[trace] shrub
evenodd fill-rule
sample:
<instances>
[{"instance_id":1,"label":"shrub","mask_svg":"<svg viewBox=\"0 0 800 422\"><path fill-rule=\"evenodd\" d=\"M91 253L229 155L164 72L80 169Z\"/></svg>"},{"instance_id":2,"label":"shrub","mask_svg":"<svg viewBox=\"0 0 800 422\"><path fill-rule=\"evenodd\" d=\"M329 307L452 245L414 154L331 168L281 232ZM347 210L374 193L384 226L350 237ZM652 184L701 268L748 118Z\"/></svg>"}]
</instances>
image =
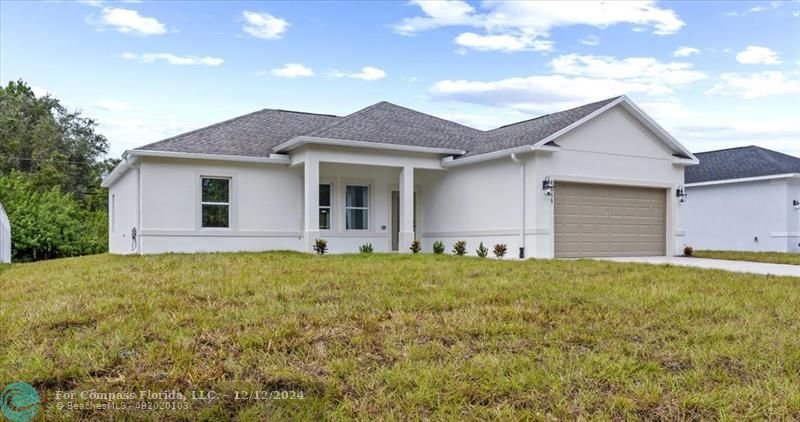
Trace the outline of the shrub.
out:
<instances>
[{"instance_id":1,"label":"shrub","mask_svg":"<svg viewBox=\"0 0 800 422\"><path fill-rule=\"evenodd\" d=\"M484 258L488 255L488 248L485 247L483 243L484 242L480 242L478 249L476 249L476 253L479 257Z\"/></svg>"},{"instance_id":2,"label":"shrub","mask_svg":"<svg viewBox=\"0 0 800 422\"><path fill-rule=\"evenodd\" d=\"M420 252L422 248L421 243L419 240L414 240L411 245L409 249L413 252L412 253L416 254Z\"/></svg>"},{"instance_id":3,"label":"shrub","mask_svg":"<svg viewBox=\"0 0 800 422\"><path fill-rule=\"evenodd\" d=\"M497 258L498 259L502 259L505 255L507 252L507 245L505 244L495 244L493 249L493 253Z\"/></svg>"},{"instance_id":4,"label":"shrub","mask_svg":"<svg viewBox=\"0 0 800 422\"><path fill-rule=\"evenodd\" d=\"M684 256L689 257L693 256L693 251L694 253L693 247L687 245L683 248L683 252Z\"/></svg>"},{"instance_id":5,"label":"shrub","mask_svg":"<svg viewBox=\"0 0 800 422\"><path fill-rule=\"evenodd\" d=\"M433 243L433 252L436 254L443 254L445 250L445 247L443 242L438 240Z\"/></svg>"},{"instance_id":6,"label":"shrub","mask_svg":"<svg viewBox=\"0 0 800 422\"><path fill-rule=\"evenodd\" d=\"M370 254L373 253L373 245L370 243L366 243L362 245L359 248L360 253L366 254Z\"/></svg>"},{"instance_id":7,"label":"shrub","mask_svg":"<svg viewBox=\"0 0 800 422\"><path fill-rule=\"evenodd\" d=\"M328 247L327 245L327 241L324 239L316 239L313 248L319 255L324 255L327 251Z\"/></svg>"},{"instance_id":8,"label":"shrub","mask_svg":"<svg viewBox=\"0 0 800 422\"><path fill-rule=\"evenodd\" d=\"M453 247L453 252L455 255L462 256L466 254L467 250L466 245L466 241L460 240L455 243Z\"/></svg>"}]
</instances>

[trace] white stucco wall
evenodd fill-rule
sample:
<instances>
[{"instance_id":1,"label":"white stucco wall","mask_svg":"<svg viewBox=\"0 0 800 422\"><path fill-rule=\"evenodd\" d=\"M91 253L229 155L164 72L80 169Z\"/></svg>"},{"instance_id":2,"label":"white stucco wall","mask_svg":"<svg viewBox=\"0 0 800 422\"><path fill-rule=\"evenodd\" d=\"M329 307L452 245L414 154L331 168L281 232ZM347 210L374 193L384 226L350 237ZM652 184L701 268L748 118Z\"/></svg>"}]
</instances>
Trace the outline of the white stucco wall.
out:
<instances>
[{"instance_id":1,"label":"white stucco wall","mask_svg":"<svg viewBox=\"0 0 800 422\"><path fill-rule=\"evenodd\" d=\"M518 256L518 249L520 245L521 199L519 184L519 166L513 163L509 157L500 159L452 168L445 172L421 170L417 172L424 188L421 205L423 224L422 230L423 250L430 252L435 241L440 240L445 244L445 253L451 253L453 244L461 239L467 242L468 255L476 255L475 251L481 242L491 251L494 244L503 243L507 245L509 258Z\"/></svg>"},{"instance_id":2,"label":"white stucco wall","mask_svg":"<svg viewBox=\"0 0 800 422\"><path fill-rule=\"evenodd\" d=\"M138 218L140 209L139 198L139 169L134 167L121 176L108 190L109 216L109 252L117 254L125 254L138 253L138 239L135 245L131 239L132 229L136 227L137 237L140 233Z\"/></svg>"},{"instance_id":3,"label":"white stucco wall","mask_svg":"<svg viewBox=\"0 0 800 422\"><path fill-rule=\"evenodd\" d=\"M800 199L800 181L788 179L776 179L691 187L687 188L688 198L684 206L686 210L687 232L686 242L696 249L719 250L800 252L800 210L796 210L792 205L792 199Z\"/></svg>"},{"instance_id":4,"label":"white stucco wall","mask_svg":"<svg viewBox=\"0 0 800 422\"><path fill-rule=\"evenodd\" d=\"M227 162L143 157L140 163L142 204L140 239L142 253L221 251L251 251L300 248L302 169L273 164ZM200 176L230 177L231 181L230 192L231 209L230 227L226 229L216 229L202 228L200 221Z\"/></svg>"},{"instance_id":5,"label":"white stucco wall","mask_svg":"<svg viewBox=\"0 0 800 422\"><path fill-rule=\"evenodd\" d=\"M529 156L527 166L528 202L526 208L526 243L529 256L548 258L554 257L553 216L554 208L550 198L544 195L541 188L543 179L548 176L555 180L557 196L559 181L663 188L667 197L666 245L668 254L680 254L684 245L683 205L675 199L675 189L683 183L684 167L673 164L674 152L621 106L617 106L560 138L556 142L563 149L553 153L539 153Z\"/></svg>"}]
</instances>

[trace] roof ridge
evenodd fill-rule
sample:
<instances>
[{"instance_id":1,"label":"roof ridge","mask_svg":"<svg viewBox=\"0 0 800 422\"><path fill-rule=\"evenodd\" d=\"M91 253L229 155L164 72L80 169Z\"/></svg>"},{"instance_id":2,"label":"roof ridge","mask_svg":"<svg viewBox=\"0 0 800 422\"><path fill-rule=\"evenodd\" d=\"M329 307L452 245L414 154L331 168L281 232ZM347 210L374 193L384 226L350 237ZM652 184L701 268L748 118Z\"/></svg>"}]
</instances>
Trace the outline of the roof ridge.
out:
<instances>
[{"instance_id":1,"label":"roof ridge","mask_svg":"<svg viewBox=\"0 0 800 422\"><path fill-rule=\"evenodd\" d=\"M619 96L612 97L597 101L580 105L566 109L544 114L539 116L524 120L513 123L510 123L484 132L490 132L512 126L516 125L530 122L553 115L561 113L565 113L576 109L593 105L605 102L610 102L616 100L624 95L617 95Z\"/></svg>"},{"instance_id":2,"label":"roof ridge","mask_svg":"<svg viewBox=\"0 0 800 422\"><path fill-rule=\"evenodd\" d=\"M320 113L301 111L294 110L278 109L263 109L260 111L268 110L282 112L301 114L310 115L322 116L331 117L343 117L341 116L332 114Z\"/></svg>"},{"instance_id":3,"label":"roof ridge","mask_svg":"<svg viewBox=\"0 0 800 422\"><path fill-rule=\"evenodd\" d=\"M485 131L478 129L447 119L442 118L434 115L407 107L392 103L388 101L382 101L378 104L383 103L388 104L402 109L410 111L415 113L422 114L435 119L440 120L472 130L479 132L485 132Z\"/></svg>"},{"instance_id":4,"label":"roof ridge","mask_svg":"<svg viewBox=\"0 0 800 422\"><path fill-rule=\"evenodd\" d=\"M312 136L317 133L337 126L343 123L350 117L359 113L363 112L367 110L375 107L386 101L381 101L376 103L375 103L361 109L355 111L347 115L343 116L332 124L324 126L318 129L308 133L300 136Z\"/></svg>"}]
</instances>

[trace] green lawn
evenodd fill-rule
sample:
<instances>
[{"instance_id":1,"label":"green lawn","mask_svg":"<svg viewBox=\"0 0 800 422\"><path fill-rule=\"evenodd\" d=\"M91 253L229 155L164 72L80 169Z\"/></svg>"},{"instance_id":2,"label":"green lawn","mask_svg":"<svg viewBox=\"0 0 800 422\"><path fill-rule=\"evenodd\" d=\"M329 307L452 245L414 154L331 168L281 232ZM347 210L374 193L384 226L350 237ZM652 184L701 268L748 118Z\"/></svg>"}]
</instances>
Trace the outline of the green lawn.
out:
<instances>
[{"instance_id":1,"label":"green lawn","mask_svg":"<svg viewBox=\"0 0 800 422\"><path fill-rule=\"evenodd\" d=\"M648 419L759 419L788 420L800 418L800 278L762 276L678 267L577 260L515 262L433 255L315 256L293 253L126 256L101 255L3 267L0 273L0 387L18 379L32 384L42 394L46 419L131 418L273 420L372 419ZM214 391L217 400L180 400L189 410L56 410L56 391L90 391L102 393L177 390L188 396L193 391ZM304 399L235 400L235 392L258 390L303 393Z\"/></svg>"},{"instance_id":2,"label":"green lawn","mask_svg":"<svg viewBox=\"0 0 800 422\"><path fill-rule=\"evenodd\" d=\"M731 260L748 261L772 263L785 264L800 265L800 253L763 252L727 251L705 250L694 251L693 257Z\"/></svg>"}]
</instances>

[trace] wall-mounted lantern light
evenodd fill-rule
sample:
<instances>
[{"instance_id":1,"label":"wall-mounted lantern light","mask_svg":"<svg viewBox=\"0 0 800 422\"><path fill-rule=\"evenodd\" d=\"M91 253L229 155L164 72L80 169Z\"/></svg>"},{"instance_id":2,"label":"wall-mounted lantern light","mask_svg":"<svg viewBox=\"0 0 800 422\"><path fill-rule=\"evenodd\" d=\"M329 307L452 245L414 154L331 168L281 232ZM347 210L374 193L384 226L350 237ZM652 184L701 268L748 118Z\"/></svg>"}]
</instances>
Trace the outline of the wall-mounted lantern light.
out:
<instances>
[{"instance_id":1,"label":"wall-mounted lantern light","mask_svg":"<svg viewBox=\"0 0 800 422\"><path fill-rule=\"evenodd\" d=\"M796 209L800 209L800 200L793 200L793 207Z\"/></svg>"},{"instance_id":2,"label":"wall-mounted lantern light","mask_svg":"<svg viewBox=\"0 0 800 422\"><path fill-rule=\"evenodd\" d=\"M545 195L549 197L553 195L554 187L554 181L548 176L543 180L542 185L542 189Z\"/></svg>"},{"instance_id":3,"label":"wall-mounted lantern light","mask_svg":"<svg viewBox=\"0 0 800 422\"><path fill-rule=\"evenodd\" d=\"M677 196L679 202L683 204L686 200L686 198L688 195L684 187L683 186L679 186L676 190L676 198Z\"/></svg>"}]
</instances>

